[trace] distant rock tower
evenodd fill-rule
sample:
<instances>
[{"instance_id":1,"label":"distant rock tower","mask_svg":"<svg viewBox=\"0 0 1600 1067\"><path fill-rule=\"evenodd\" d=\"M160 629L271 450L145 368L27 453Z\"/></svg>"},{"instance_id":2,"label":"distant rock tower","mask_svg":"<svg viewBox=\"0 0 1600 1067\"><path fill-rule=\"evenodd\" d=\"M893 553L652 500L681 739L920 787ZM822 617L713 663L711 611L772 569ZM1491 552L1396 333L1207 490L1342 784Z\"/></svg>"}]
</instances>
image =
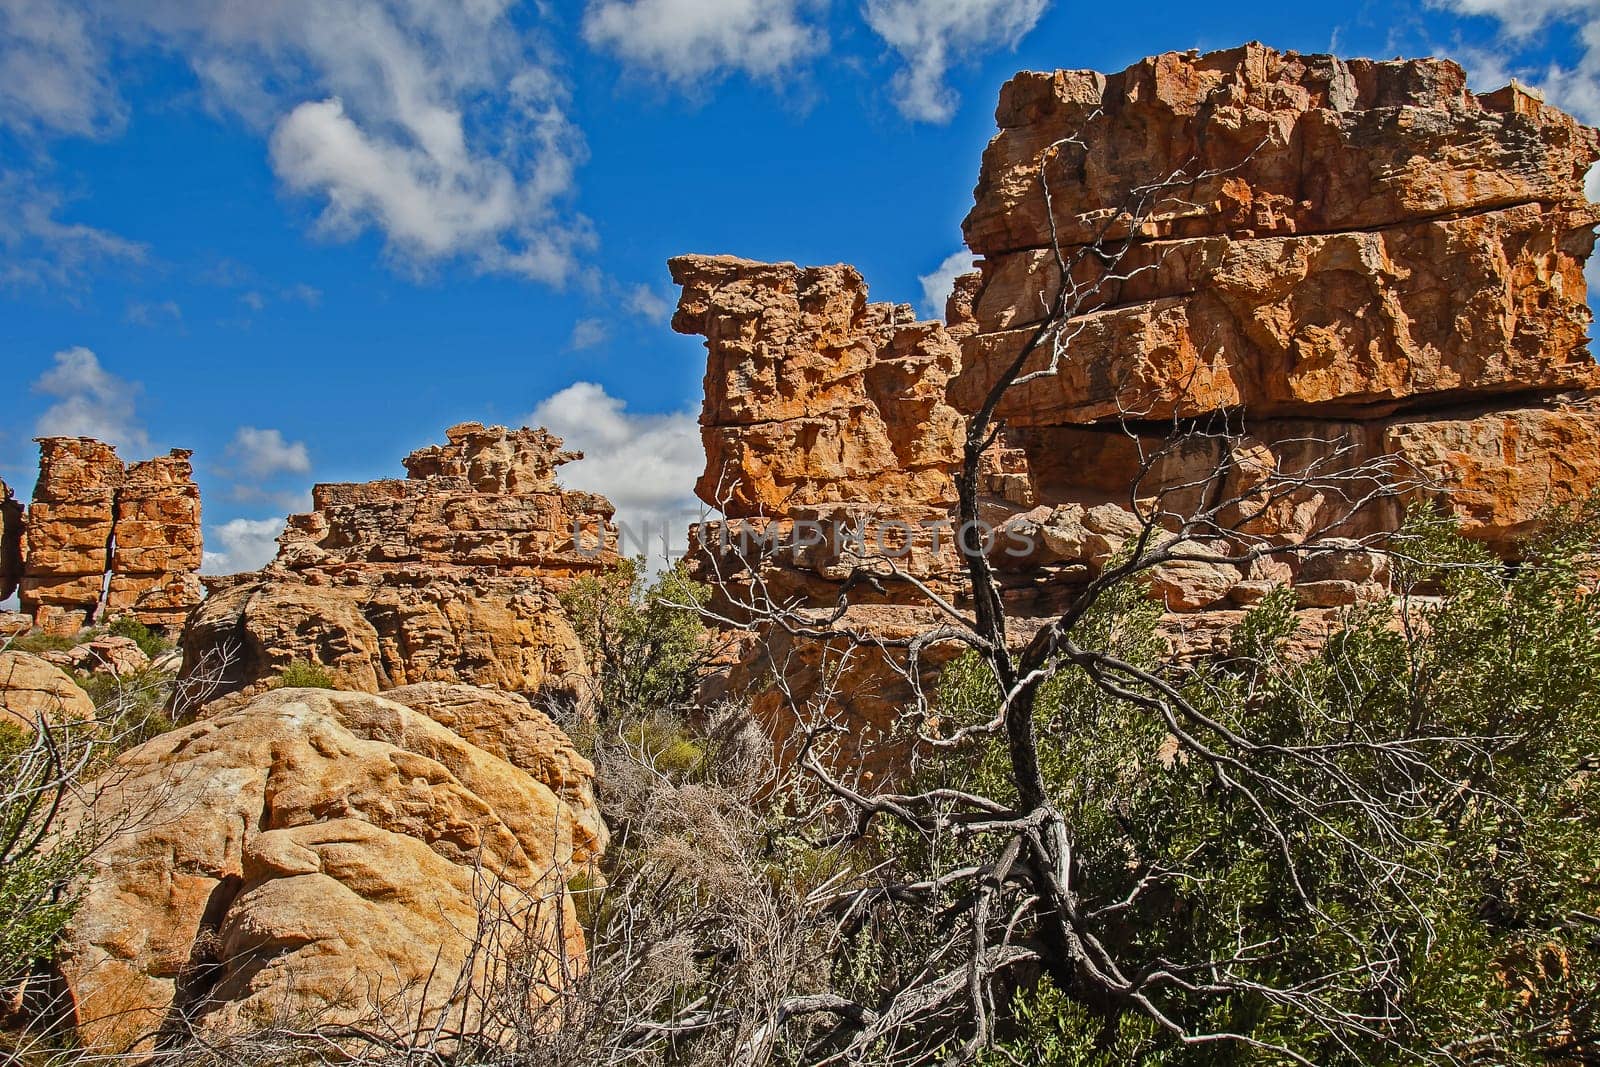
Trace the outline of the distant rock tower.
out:
<instances>
[{"instance_id":1,"label":"distant rock tower","mask_svg":"<svg viewBox=\"0 0 1600 1067\"><path fill-rule=\"evenodd\" d=\"M94 621L127 614L150 626L174 633L205 594L197 576L202 556L201 505L188 450L177 449L162 457L125 465L111 445L82 436L38 438L41 452L39 479L26 515L15 501L6 503L4 551L0 553L0 585L19 584L22 608L46 632L71 633Z\"/></svg>"}]
</instances>

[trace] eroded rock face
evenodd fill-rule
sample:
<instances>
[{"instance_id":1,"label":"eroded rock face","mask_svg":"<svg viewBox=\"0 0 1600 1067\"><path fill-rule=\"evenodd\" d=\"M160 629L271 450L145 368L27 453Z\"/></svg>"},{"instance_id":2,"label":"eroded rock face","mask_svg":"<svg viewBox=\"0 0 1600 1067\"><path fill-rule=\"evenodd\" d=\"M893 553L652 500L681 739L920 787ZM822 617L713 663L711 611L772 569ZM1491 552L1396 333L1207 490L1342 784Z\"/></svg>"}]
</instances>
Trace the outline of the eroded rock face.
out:
<instances>
[{"instance_id":1,"label":"eroded rock face","mask_svg":"<svg viewBox=\"0 0 1600 1067\"><path fill-rule=\"evenodd\" d=\"M1474 96L1456 64L1434 60L1381 63L1282 53L1254 44L1214 54L1168 53L1109 76L1087 71L1020 74L1005 87L965 232L982 259L951 403L969 411L1034 335L1061 286L1044 201L1048 182L1057 238L1085 298L1062 347L1039 345L1023 373L1058 368L1008 392L999 409L1040 503L1095 502L1126 491L1138 461L1118 423L1124 414L1152 422L1240 411L1252 454L1229 477L1246 481L1250 463L1297 471L1351 443L1346 466L1394 454L1438 482L1420 494L1448 500L1468 531L1507 552L1538 510L1583 496L1594 483L1592 453L1600 375L1587 348L1588 309L1582 269L1593 247L1597 209L1584 197L1583 178L1600 153L1600 134L1516 88ZM1255 529L1301 537L1326 510L1311 495L1276 505ZM1187 174L1129 229L1135 188ZM1144 485L1149 494L1182 482L1206 460L1195 454ZM1357 535L1392 527L1399 510L1367 516L1346 531ZM1075 253L1106 233L1116 260Z\"/></svg>"},{"instance_id":2,"label":"eroded rock face","mask_svg":"<svg viewBox=\"0 0 1600 1067\"><path fill-rule=\"evenodd\" d=\"M1585 268L1600 211L1584 197L1584 176L1600 156L1600 134L1516 87L1475 96L1455 63L1435 60L1376 62L1282 53L1254 44L1214 54L1167 53L1110 76L1088 71L1019 74L1005 86L964 232L979 269L957 281L943 323L899 327L895 312L872 312L856 272L698 256L672 261L683 294L675 327L707 336L704 500L731 503L728 522L701 525L696 567L739 599L759 593L825 613L847 601L873 634L907 636L935 593L960 606L965 582L949 543L913 535L909 552L862 551L859 538L801 533L830 509L849 509L857 530L910 520L919 532L949 513L964 421L1039 334L1063 286L1058 251L1081 302L1032 352L997 409L999 425L979 468L980 515L998 534L990 551L1020 641L1138 533L1133 508L1188 514L1205 500L1240 499L1225 520L1279 547L1329 535L1347 539L1340 554L1235 567L1189 559L1146 574L1148 593L1169 609L1164 630L1180 653L1215 646L1239 609L1292 584L1311 632L1324 633L1340 610L1387 594L1387 575L1357 542L1396 530L1408 504L1450 509L1466 532L1511 559L1547 509L1587 497L1600 475L1600 374L1588 349ZM830 646L764 633L785 646L781 660L751 656L733 671L782 738L796 712L778 705L827 696L834 711L883 735L912 692L903 664L871 647L849 664L836 692L826 678ZM1348 504L1378 486L1371 479L1332 485L1327 476L1380 463L1411 492L1348 513ZM874 359L892 361L898 402L873 389ZM1262 492L1270 477L1312 475L1297 492ZM727 534L752 530L757 552L730 552ZM712 497L732 471L747 495ZM1139 205L1139 189L1167 182L1164 192ZM883 343L884 329L902 332L910 346ZM787 695L769 680L787 662ZM942 402L926 399L934 382L947 384ZM863 567L880 580L848 582Z\"/></svg>"},{"instance_id":3,"label":"eroded rock face","mask_svg":"<svg viewBox=\"0 0 1600 1067\"><path fill-rule=\"evenodd\" d=\"M202 555L200 499L187 450L174 450L166 456L125 466L113 446L87 438L40 438L40 475L26 517L26 552L20 551L20 532L10 541L13 518L7 513L7 546L17 545L13 559L21 558L21 606L47 632L70 633L104 617L128 614L149 626L175 631L205 593L197 577Z\"/></svg>"},{"instance_id":4,"label":"eroded rock face","mask_svg":"<svg viewBox=\"0 0 1600 1067\"><path fill-rule=\"evenodd\" d=\"M555 597L568 581L612 565L617 559L611 504L602 497L559 489L553 471L580 454L562 451L560 439L543 430L512 430L470 423L450 428L447 443L418 451L406 459L409 479L316 486L313 512L289 518L276 561L260 572L211 580L211 596L185 629L183 677L214 682L214 694L261 689L295 659L333 670L342 686L373 693L422 682L459 681L526 694L575 691L585 669L581 648Z\"/></svg>"},{"instance_id":5,"label":"eroded rock face","mask_svg":"<svg viewBox=\"0 0 1600 1067\"><path fill-rule=\"evenodd\" d=\"M939 323L917 322L908 305L870 304L862 277L850 266L800 268L792 264L766 264L724 256L680 256L669 263L673 278L683 289L672 325L678 332L705 336L709 356L701 424L709 462L696 488L701 499L731 518L782 517L800 509L854 502L942 507L956 499L949 471L959 452L960 415L945 402L946 384L959 367L959 350Z\"/></svg>"},{"instance_id":6,"label":"eroded rock face","mask_svg":"<svg viewBox=\"0 0 1600 1067\"><path fill-rule=\"evenodd\" d=\"M397 700L322 690L277 690L153 739L123 754L86 802L65 812L65 826L90 818L128 827L95 853L84 896L58 957L82 1042L98 1051L148 1050L160 1035L194 1031L211 1038L309 1019L395 1027L432 1026L447 1010L477 1017L456 979L478 983L505 960L515 938L472 950L481 910L488 908L552 952L582 955L582 935L561 885L603 851L606 833L592 802L592 768L552 724L525 702L457 685L396 691Z\"/></svg>"},{"instance_id":7,"label":"eroded rock face","mask_svg":"<svg viewBox=\"0 0 1600 1067\"><path fill-rule=\"evenodd\" d=\"M25 526L23 505L15 497L14 492L4 481L0 479L0 600L7 599L17 591L23 576L23 543Z\"/></svg>"}]
</instances>

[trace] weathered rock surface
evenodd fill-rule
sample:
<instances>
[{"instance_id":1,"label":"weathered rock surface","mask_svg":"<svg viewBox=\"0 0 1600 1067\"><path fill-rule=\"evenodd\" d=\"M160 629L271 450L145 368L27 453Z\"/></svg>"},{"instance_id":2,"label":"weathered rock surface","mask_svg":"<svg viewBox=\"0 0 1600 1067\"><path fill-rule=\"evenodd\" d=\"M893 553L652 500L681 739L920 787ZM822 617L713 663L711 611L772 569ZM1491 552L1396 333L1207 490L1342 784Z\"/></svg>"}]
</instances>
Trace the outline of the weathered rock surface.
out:
<instances>
[{"instance_id":1,"label":"weathered rock surface","mask_svg":"<svg viewBox=\"0 0 1600 1067\"><path fill-rule=\"evenodd\" d=\"M955 501L950 469L959 452L960 415L945 402L946 384L959 367L959 351L940 323L916 322L909 306L867 303L867 287L851 266L800 268L792 264L766 264L724 256L680 256L669 263L673 278L683 290L672 324L676 331L706 336L709 357L701 425L709 462L696 488L701 500L732 518L787 516L795 510L851 502L939 507Z\"/></svg>"},{"instance_id":2,"label":"weathered rock surface","mask_svg":"<svg viewBox=\"0 0 1600 1067\"><path fill-rule=\"evenodd\" d=\"M15 650L0 651L0 722L31 731L41 717L48 724L92 721L96 716L95 706L87 694L60 668L40 657Z\"/></svg>"},{"instance_id":3,"label":"weathered rock surface","mask_svg":"<svg viewBox=\"0 0 1600 1067\"><path fill-rule=\"evenodd\" d=\"M960 607L966 584L949 545L911 537L911 552L863 552L851 536L806 534L829 507L850 510L863 530L909 519L917 531L949 518L964 418L981 405L1002 372L1037 339L978 471L981 516L995 529L989 551L1021 641L1138 533L1134 510L1188 514L1205 501L1238 499L1224 518L1258 543L1288 546L1333 534L1338 553L1234 565L1176 560L1145 576L1149 593L1170 610L1163 630L1180 654L1218 647L1241 608L1293 584L1310 634L1325 633L1341 610L1388 594L1388 572L1367 548L1397 527L1408 504L1450 509L1468 534L1510 559L1547 509L1586 497L1600 481L1600 373L1589 351L1585 271L1600 211L1584 197L1584 176L1600 156L1600 134L1516 87L1475 96L1458 65L1440 60L1377 62L1283 53L1255 44L1213 54L1167 53L1110 76L1084 70L1018 74L1004 89L964 231L978 270L956 281L944 323L902 325L897 312L873 312L855 271L694 256L672 261L683 292L675 328L707 337L704 500L730 504L728 522L704 524L694 565L740 600L755 595L865 622L872 635L910 636L937 595ZM884 739L912 691L901 662L882 648L844 662L829 644L766 634L784 646L777 657L746 656L729 683L752 694L779 738L794 727L788 702L826 699L843 720ZM1380 464L1411 491L1349 513L1349 503L1375 488ZM1071 317L1038 334L1063 285L1058 249L1075 294ZM875 361L891 363L899 402L873 385ZM756 552L730 552L728 534L752 533ZM1268 479L1300 477L1295 492L1266 493ZM1175 180L1140 210L1139 189ZM884 328L906 334L910 348L882 342ZM1340 484L1332 477L1360 466L1364 476Z\"/></svg>"},{"instance_id":4,"label":"weathered rock surface","mask_svg":"<svg viewBox=\"0 0 1600 1067\"><path fill-rule=\"evenodd\" d=\"M27 538L20 585L22 606L46 632L72 633L91 621L115 615L130 615L147 625L174 631L204 595L196 575L201 563L200 501L187 450L173 450L169 455L125 466L112 446L87 438L40 438L40 475L26 517Z\"/></svg>"},{"instance_id":5,"label":"weathered rock surface","mask_svg":"<svg viewBox=\"0 0 1600 1067\"><path fill-rule=\"evenodd\" d=\"M409 479L316 486L313 512L289 518L277 559L263 571L210 581L211 595L183 632L184 679L213 681L215 695L263 688L293 660L329 667L343 687L374 693L416 683L462 681L518 693L574 693L586 670L580 646L555 597L574 578L601 570L617 560L611 505L603 497L559 489L554 470L579 454L562 451L559 439L542 430L510 430L467 423L448 430L448 443L414 452L406 461Z\"/></svg>"},{"instance_id":6,"label":"weathered rock surface","mask_svg":"<svg viewBox=\"0 0 1600 1067\"><path fill-rule=\"evenodd\" d=\"M151 667L151 660L133 639L112 635L102 635L68 649L41 652L42 658L64 670L104 674L119 678L134 675Z\"/></svg>"},{"instance_id":7,"label":"weathered rock surface","mask_svg":"<svg viewBox=\"0 0 1600 1067\"><path fill-rule=\"evenodd\" d=\"M481 910L502 914L552 953L581 953L582 935L561 885L602 851L606 836L590 799L592 768L538 711L457 685L402 692L417 708L377 696L316 690L278 690L155 738L121 755L87 804L67 812L67 826L90 816L128 827L95 853L85 897L63 941L59 963L82 1041L96 1050L149 1049L159 1034L195 1031L212 1038L274 1024L368 1022L400 1029L431 1026L448 1010L470 1027L477 1011L462 990L505 962L515 938L473 949Z\"/></svg>"},{"instance_id":8,"label":"weathered rock surface","mask_svg":"<svg viewBox=\"0 0 1600 1067\"><path fill-rule=\"evenodd\" d=\"M1587 348L1586 264L1598 211L1584 196L1583 177L1600 154L1600 135L1517 88L1473 96L1458 66L1435 60L1381 63L1282 53L1254 44L1223 52L1158 55L1111 77L1090 72L1023 73L1005 87L966 229L970 245L983 255L951 403L969 411L1032 337L1061 286L1044 211L1045 180L1082 314L1063 325L1064 347L1040 344L1023 373L1056 369L1010 391L999 409L1026 467L1036 500L1092 502L1125 492L1137 469L1136 449L1116 424L1124 414L1155 421L1243 410L1256 460L1289 471L1322 461L1348 440L1347 466L1392 454L1432 475L1470 531L1506 551L1539 509L1581 497L1594 483L1589 444L1600 427L1590 398L1600 392L1600 374ZM1296 536L1315 525L1320 502L1298 498L1274 507L1255 527ZM1129 234L1131 191L1182 172L1193 179L1166 193ZM1211 458L1194 454L1145 479L1146 496L1182 483ZM1103 232L1119 239L1112 260L1074 252ZM1365 532L1393 525L1395 511L1370 517Z\"/></svg>"}]
</instances>

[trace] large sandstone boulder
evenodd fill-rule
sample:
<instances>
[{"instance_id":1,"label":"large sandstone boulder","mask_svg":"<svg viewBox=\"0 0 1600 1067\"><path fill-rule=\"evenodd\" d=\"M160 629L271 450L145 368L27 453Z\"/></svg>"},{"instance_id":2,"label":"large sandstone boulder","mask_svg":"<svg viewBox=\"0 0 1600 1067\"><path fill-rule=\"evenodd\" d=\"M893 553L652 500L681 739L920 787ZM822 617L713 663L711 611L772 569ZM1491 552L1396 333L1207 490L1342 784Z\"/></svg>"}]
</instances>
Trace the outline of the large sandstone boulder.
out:
<instances>
[{"instance_id":1,"label":"large sandstone boulder","mask_svg":"<svg viewBox=\"0 0 1600 1067\"><path fill-rule=\"evenodd\" d=\"M1458 65L1440 60L1377 62L1283 53L1254 44L1218 53L1164 53L1109 76L1090 71L1018 74L1001 92L997 134L985 153L965 236L981 258L978 277L958 289L962 369L949 388L953 406L971 412L1032 337L1063 283L1050 242L1059 240L1085 302L1063 331L1065 350L1042 344L1022 370L1033 379L1008 391L997 412L1007 422L1010 482L1026 474L1030 504L1093 503L1126 497L1135 477L1145 498L1204 483L1211 470L1229 469L1229 494L1260 478L1250 468L1326 474L1394 454L1408 475L1432 480L1413 495L1450 506L1468 531L1509 555L1543 509L1584 497L1594 485L1600 375L1588 350L1587 262L1598 210L1586 200L1583 178L1600 155L1600 134L1516 87L1475 96ZM1327 526L1345 503L1323 487L1265 502L1250 532L1293 539ZM1201 438L1142 472L1140 459L1159 449L1175 418L1213 418L1240 411L1247 441L1240 457L1220 456L1221 440ZM1401 508L1375 506L1336 532L1358 537L1394 527ZM1179 182L1132 225L1130 194L1141 185L1177 177ZM1107 258L1074 253L1101 233L1130 241ZM1180 511L1196 502L1180 491L1165 502ZM1145 435L1124 433L1119 421L1130 413Z\"/></svg>"},{"instance_id":2,"label":"large sandstone boulder","mask_svg":"<svg viewBox=\"0 0 1600 1067\"><path fill-rule=\"evenodd\" d=\"M63 670L38 656L15 650L0 651L0 723L31 731L41 718L48 724L94 721L97 713L92 700Z\"/></svg>"},{"instance_id":3,"label":"large sandstone boulder","mask_svg":"<svg viewBox=\"0 0 1600 1067\"><path fill-rule=\"evenodd\" d=\"M457 686L411 690L419 710L373 695L316 690L278 690L232 706L124 752L83 803L66 811L64 824L118 828L94 855L83 899L61 945L59 964L81 1040L97 1051L148 1050L161 1036L194 1032L209 1038L274 1025L369 1023L399 1035L436 1024L449 1011L453 1025L473 1026L486 977L524 944L579 959L583 940L562 885L603 850L606 834L591 801L592 768L539 712L496 695ZM560 977L551 969L546 987L534 995L548 995ZM489 919L495 939L479 937Z\"/></svg>"},{"instance_id":4,"label":"large sandstone boulder","mask_svg":"<svg viewBox=\"0 0 1600 1067\"><path fill-rule=\"evenodd\" d=\"M193 615L182 637L184 684L204 687L208 696L265 689L295 660L327 667L340 687L374 694L413 683L458 681L512 692L566 698L582 692L587 670L582 648L554 593L536 579L435 575L425 569L347 575L337 584L314 583L301 574L276 567L229 583L215 583L213 593Z\"/></svg>"}]
</instances>

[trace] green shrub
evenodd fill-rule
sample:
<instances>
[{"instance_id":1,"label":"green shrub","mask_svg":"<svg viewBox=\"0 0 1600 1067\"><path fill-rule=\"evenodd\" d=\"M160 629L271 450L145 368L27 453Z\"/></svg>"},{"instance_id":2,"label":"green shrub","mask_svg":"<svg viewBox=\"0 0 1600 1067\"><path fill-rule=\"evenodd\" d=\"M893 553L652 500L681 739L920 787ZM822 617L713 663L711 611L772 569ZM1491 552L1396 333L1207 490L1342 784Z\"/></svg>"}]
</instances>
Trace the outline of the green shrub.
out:
<instances>
[{"instance_id":1,"label":"green shrub","mask_svg":"<svg viewBox=\"0 0 1600 1067\"><path fill-rule=\"evenodd\" d=\"M109 622L105 631L112 635L128 638L134 641L147 657L154 660L171 651L174 647L172 643L132 616L119 616Z\"/></svg>"},{"instance_id":2,"label":"green shrub","mask_svg":"<svg viewBox=\"0 0 1600 1067\"><path fill-rule=\"evenodd\" d=\"M1593 1062L1600 1050L1600 726L1600 600L1589 572L1600 537L1600 510L1591 505L1552 522L1516 568L1501 568L1438 520L1418 520L1405 530L1395 603L1354 611L1316 654L1283 655L1297 624L1291 595L1273 595L1246 617L1223 660L1183 670L1167 661L1148 609L1132 601L1106 603L1074 638L1158 673L1219 728L1249 734L1253 767L1285 784L1282 794L1230 786L1230 768L1179 751L1159 717L1132 700L1110 697L1075 668L1064 669L1037 704L1040 753L1054 805L1073 834L1073 896L1085 913L1131 900L1095 931L1127 972L1197 966L1255 947L1233 971L1262 990L1218 998L1174 984L1153 1001L1165 1016L1191 1032L1225 1032L1280 1046L1319 1064L1434 1062L1440 1049L1469 1037L1493 1064ZM1047 1066L1268 1064L1283 1060L1238 1042L1185 1045L1149 1022L1144 1011L1041 979L1017 992L992 1062ZM1005 800L1010 768L1003 745L992 744L935 761L929 779ZM995 688L975 656L946 671L939 704L956 721L980 721L995 705ZM982 852L947 855L912 833L882 833L879 842L916 871L961 866ZM1373 1020L1332 1029L1268 990L1316 990L1327 1019ZM1361 798L1385 797L1397 821L1380 826L1365 815ZM1394 739L1394 758L1350 743L1352 738ZM1302 754L1323 752L1343 777L1337 783ZM1375 955L1389 962L1380 982L1363 972ZM1444 593L1443 600L1411 600L1412 592ZM1405 607L1410 626L1396 626L1396 606Z\"/></svg>"},{"instance_id":3,"label":"green shrub","mask_svg":"<svg viewBox=\"0 0 1600 1067\"><path fill-rule=\"evenodd\" d=\"M323 665L304 659L294 659L282 670L274 684L273 688L302 688L335 689L339 688L334 675Z\"/></svg>"},{"instance_id":4,"label":"green shrub","mask_svg":"<svg viewBox=\"0 0 1600 1067\"><path fill-rule=\"evenodd\" d=\"M585 651L597 687L596 714L601 721L636 719L666 708L686 708L692 704L708 648L705 630L695 609L710 596L706 587L689 579L680 567L665 572L649 584L641 561L624 559L604 574L582 578L561 594L560 602Z\"/></svg>"},{"instance_id":5,"label":"green shrub","mask_svg":"<svg viewBox=\"0 0 1600 1067\"><path fill-rule=\"evenodd\" d=\"M71 767L89 741L88 734L64 729L43 738L9 723L0 722L0 990L30 972L36 960L47 956L56 937L70 919L78 901L74 885L88 852L87 834L63 841L50 840L55 801L70 784L61 782L61 767Z\"/></svg>"},{"instance_id":6,"label":"green shrub","mask_svg":"<svg viewBox=\"0 0 1600 1067\"><path fill-rule=\"evenodd\" d=\"M4 647L14 650L38 655L45 652L69 650L87 638L89 632L73 635L50 634L41 630L33 630L16 636Z\"/></svg>"}]
</instances>

